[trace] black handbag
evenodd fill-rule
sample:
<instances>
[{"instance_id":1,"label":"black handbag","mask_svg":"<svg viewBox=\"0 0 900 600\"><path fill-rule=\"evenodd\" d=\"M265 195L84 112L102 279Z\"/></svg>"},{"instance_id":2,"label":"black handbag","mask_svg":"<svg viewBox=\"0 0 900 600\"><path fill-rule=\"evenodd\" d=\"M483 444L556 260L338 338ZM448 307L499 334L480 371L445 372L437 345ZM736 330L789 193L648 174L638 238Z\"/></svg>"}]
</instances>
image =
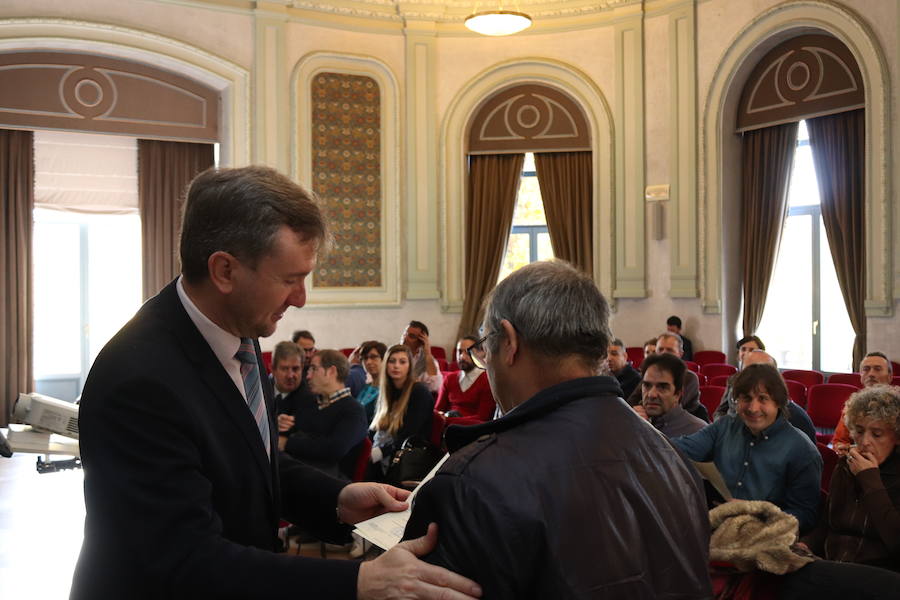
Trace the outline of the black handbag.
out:
<instances>
[{"instance_id":1,"label":"black handbag","mask_svg":"<svg viewBox=\"0 0 900 600\"><path fill-rule=\"evenodd\" d=\"M388 467L385 477L387 483L400 487L409 482L419 481L425 477L437 463L442 455L439 449L429 442L416 437L411 437L406 439L394 455Z\"/></svg>"}]
</instances>

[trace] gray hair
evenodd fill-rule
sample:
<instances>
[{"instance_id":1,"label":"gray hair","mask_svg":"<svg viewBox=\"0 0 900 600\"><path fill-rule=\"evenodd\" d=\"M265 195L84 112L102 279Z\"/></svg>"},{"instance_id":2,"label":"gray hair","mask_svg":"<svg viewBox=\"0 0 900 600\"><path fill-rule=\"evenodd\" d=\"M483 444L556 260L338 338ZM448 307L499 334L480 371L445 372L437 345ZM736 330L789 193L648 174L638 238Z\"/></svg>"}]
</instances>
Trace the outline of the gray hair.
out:
<instances>
[{"instance_id":1,"label":"gray hair","mask_svg":"<svg viewBox=\"0 0 900 600\"><path fill-rule=\"evenodd\" d=\"M502 334L501 320L508 319L527 348L552 360L574 355L594 371L606 356L611 334L608 327L609 309L608 303L591 278L565 261L554 260L532 263L515 271L497 285L487 298L483 324L484 332ZM492 353L497 351L499 343L498 336L490 336L486 343Z\"/></svg>"},{"instance_id":2,"label":"gray hair","mask_svg":"<svg viewBox=\"0 0 900 600\"><path fill-rule=\"evenodd\" d=\"M682 336L676 333L667 331L660 334L657 338L657 344L659 340L665 337L673 338L677 340L678 344L679 351L683 352L683 340Z\"/></svg>"},{"instance_id":3,"label":"gray hair","mask_svg":"<svg viewBox=\"0 0 900 600\"><path fill-rule=\"evenodd\" d=\"M900 436L900 388L887 385L875 385L863 389L851 395L845 406L844 417L844 422L848 429L852 431L856 423L860 419L868 417L876 421L883 421Z\"/></svg>"}]
</instances>

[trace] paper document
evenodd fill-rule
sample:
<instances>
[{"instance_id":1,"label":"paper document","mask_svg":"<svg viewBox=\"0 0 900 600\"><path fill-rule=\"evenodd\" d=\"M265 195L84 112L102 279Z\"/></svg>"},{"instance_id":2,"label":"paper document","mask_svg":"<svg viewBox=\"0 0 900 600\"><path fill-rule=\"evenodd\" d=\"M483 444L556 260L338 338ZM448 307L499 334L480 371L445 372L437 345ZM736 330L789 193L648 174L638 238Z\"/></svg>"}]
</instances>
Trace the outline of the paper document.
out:
<instances>
[{"instance_id":1,"label":"paper document","mask_svg":"<svg viewBox=\"0 0 900 600\"><path fill-rule=\"evenodd\" d=\"M733 499L727 486L721 474L713 462L693 462L695 467L704 479L706 479L723 498L724 500L729 501Z\"/></svg>"},{"instance_id":2,"label":"paper document","mask_svg":"<svg viewBox=\"0 0 900 600\"><path fill-rule=\"evenodd\" d=\"M355 532L366 540L387 551L401 541L407 523L411 513L413 499L420 488L433 477L449 456L447 452L435 466L416 487L407 499L410 508L401 512L389 512L356 524Z\"/></svg>"}]
</instances>

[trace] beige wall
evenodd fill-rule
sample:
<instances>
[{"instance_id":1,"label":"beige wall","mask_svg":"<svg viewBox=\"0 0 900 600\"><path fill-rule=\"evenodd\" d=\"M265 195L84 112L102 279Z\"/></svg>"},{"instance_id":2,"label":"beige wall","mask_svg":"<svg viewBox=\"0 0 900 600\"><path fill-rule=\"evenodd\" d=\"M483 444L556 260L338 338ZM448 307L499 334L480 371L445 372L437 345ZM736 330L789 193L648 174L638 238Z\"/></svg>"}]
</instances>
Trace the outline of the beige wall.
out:
<instances>
[{"instance_id":1,"label":"beige wall","mask_svg":"<svg viewBox=\"0 0 900 600\"><path fill-rule=\"evenodd\" d=\"M882 58L878 67L890 88L884 136L888 151L874 159L885 162L887 246L878 261L888 270L888 293L892 305L895 279L900 281L900 247L889 230L900 231L900 203L894 203L892 172L900 172L900 154L889 142L900 137L900 103L895 83L900 75L900 5L894 0L814 1L650 0L587 16L504 39L470 36L440 23L416 23L407 36L401 20L362 21L275 6L270 12L251 9L251 2L119 0L7 0L0 5L0 43L12 43L3 33L11 18L65 19L111 25L140 37L165 39L168 51L187 62L194 51L217 57L250 74L246 94L247 150L233 152L231 163L267 162L296 173L296 161L309 160L298 147L290 157L297 98L291 84L298 65L311 54L325 52L372 59L387 69L397 85L398 143L387 150L394 155L400 223L395 242L401 247L402 263L398 283L402 297L426 298L432 289L437 298L408 300L381 307L327 306L288 313L275 335L262 343L267 348L299 327L315 331L321 347L353 346L365 337L393 341L410 317L428 322L436 344L452 346L459 314L445 311L448 291L462 276L445 254L454 232L444 230L445 210L461 200L444 197L445 160L461 160L441 155L451 144L439 136L465 90L499 64L534 58L557 65L590 81L614 117L609 150L621 176L616 182L615 210L640 215L643 187L671 183L680 203L664 203L664 239L651 239L652 213L624 228L609 227L614 238L597 241L606 252L613 248L637 257L647 297L617 299L613 331L631 346L662 330L668 314L680 314L696 349L721 347L733 338L735 282L733 235L723 240L723 222L735 227L732 199L712 195L705 162L713 151L704 132L708 107L730 51L776 13L797 9L812 14L836 7L856 21L854 36L870 38ZM869 318L869 346L900 357L895 316ZM422 82L423 71L410 64L410 46L416 41L423 43L421 54L435 70ZM644 28L628 58L621 55L621 32L633 26ZM632 90L642 88L643 116L629 116ZM94 28L88 35L99 41L126 43L120 36ZM429 165L410 161L409 148L419 151L424 139ZM695 63L673 61L673 51L696 57ZM687 118L694 131L677 130L674 121ZM427 215L425 235L415 236L422 215ZM710 255L710 240L722 240L716 255ZM799 19L797 25L823 26L814 19ZM692 217L696 230L689 236L685 218ZM684 156L695 156L692 171ZM643 63L628 62L641 54ZM420 136L423 127L433 138Z\"/></svg>"}]
</instances>

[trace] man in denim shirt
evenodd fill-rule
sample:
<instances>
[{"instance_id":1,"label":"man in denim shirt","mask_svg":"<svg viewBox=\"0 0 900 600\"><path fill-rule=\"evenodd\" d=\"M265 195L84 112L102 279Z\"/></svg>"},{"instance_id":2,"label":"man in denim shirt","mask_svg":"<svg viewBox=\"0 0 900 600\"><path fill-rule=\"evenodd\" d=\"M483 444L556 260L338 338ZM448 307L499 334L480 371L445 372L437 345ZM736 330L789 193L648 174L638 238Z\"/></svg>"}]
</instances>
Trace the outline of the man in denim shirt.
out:
<instances>
[{"instance_id":1,"label":"man in denim shirt","mask_svg":"<svg viewBox=\"0 0 900 600\"><path fill-rule=\"evenodd\" d=\"M733 497L748 500L768 500L798 519L801 532L810 529L815 523L820 495L822 460L818 451L809 438L790 424L787 417L788 392L781 375L770 364L749 365L735 378L733 389L737 404L737 414L724 417L696 433L672 440L692 459L701 462L713 461L723 477Z\"/></svg>"}]
</instances>

